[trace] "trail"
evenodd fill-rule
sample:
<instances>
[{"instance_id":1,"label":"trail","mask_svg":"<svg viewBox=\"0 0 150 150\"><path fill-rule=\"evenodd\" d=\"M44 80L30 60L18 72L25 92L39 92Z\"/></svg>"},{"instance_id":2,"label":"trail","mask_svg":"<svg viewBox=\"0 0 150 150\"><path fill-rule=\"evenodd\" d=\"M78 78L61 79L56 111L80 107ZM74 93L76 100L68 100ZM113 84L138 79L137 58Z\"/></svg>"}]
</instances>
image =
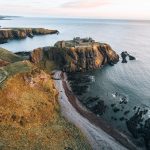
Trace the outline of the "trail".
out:
<instances>
[{"instance_id":1,"label":"trail","mask_svg":"<svg viewBox=\"0 0 150 150\"><path fill-rule=\"evenodd\" d=\"M100 128L96 126L92 123L86 118L78 112L70 102L68 99L68 93L66 96L66 88L63 86L67 85L67 80L63 78L62 79L61 71L55 71L54 76L55 83L56 87L59 92L59 102L61 106L61 110L64 117L65 117L72 123L80 129L86 137L91 145L93 150L127 150L127 148L126 148L116 140ZM80 107L79 109L82 109L86 114L86 112L87 111ZM71 92L69 88L68 86L68 92ZM130 149L135 148L134 145L132 148L132 145ZM72 100L76 101L73 99L72 99ZM70 96L69 98L71 98Z\"/></svg>"}]
</instances>

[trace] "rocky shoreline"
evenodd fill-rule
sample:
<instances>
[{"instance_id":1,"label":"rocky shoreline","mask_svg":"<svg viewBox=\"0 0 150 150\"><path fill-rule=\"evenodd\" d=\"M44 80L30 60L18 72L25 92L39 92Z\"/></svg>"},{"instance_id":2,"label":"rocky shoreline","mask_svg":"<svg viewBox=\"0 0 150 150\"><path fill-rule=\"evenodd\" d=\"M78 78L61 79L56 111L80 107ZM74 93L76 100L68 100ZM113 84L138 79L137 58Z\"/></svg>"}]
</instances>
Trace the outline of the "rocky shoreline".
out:
<instances>
[{"instance_id":1,"label":"rocky shoreline","mask_svg":"<svg viewBox=\"0 0 150 150\"><path fill-rule=\"evenodd\" d=\"M30 61L34 65L43 70L43 69L48 70L52 67L53 69L58 68L65 72L83 72L98 69L108 64L113 65L119 61L119 56L108 44L104 43L99 43L92 40L86 39L80 39L78 46L76 41L73 40L69 41L60 41L56 43L53 47L48 47L38 48L30 52L18 52L16 56L23 56L22 58ZM106 149L107 148L115 150L117 149L119 150L130 149L130 150L134 149L138 149L127 137L109 125L102 119L91 112L89 112L84 108L80 104L76 97L72 92L65 77L65 74L61 74L59 71L54 74L54 79L57 85L60 95L60 101L65 100L66 104L63 104L62 109L67 107L68 103L70 103L68 108L70 113L74 115L74 108L78 114L74 119L69 116L64 112L68 119L71 120L73 119L73 123L88 135L89 139L94 141L92 141L96 147L95 149L99 150L99 146ZM10 62L4 59L0 62L3 66L7 66ZM104 104L100 102L99 107L100 105L102 109L106 109L102 105ZM37 31L36 35L44 33L41 31ZM104 140L102 136L108 134L104 138ZM83 124L78 123L81 121L83 121ZM89 121L85 123L84 119ZM44 34L48 34L46 31ZM97 111L97 108L94 109ZM95 140L92 139L97 139Z\"/></svg>"},{"instance_id":2,"label":"rocky shoreline","mask_svg":"<svg viewBox=\"0 0 150 150\"><path fill-rule=\"evenodd\" d=\"M79 128L81 129L83 133L85 133L86 136L89 140L90 144L91 144L93 149L98 150L101 148L105 147L105 149L109 149L110 148L113 150L121 150L128 149L133 150L138 149L128 138L117 130L113 128L101 118L96 116L96 115L91 112L90 112L81 105L74 94L73 94L66 78L66 74L59 71L56 71L54 75L54 79L56 84L56 86L59 92L60 98L60 104L64 106L62 106L63 115L64 114L67 119L72 122ZM77 117L73 116L68 116L68 113L74 113L70 110L72 112L63 112L65 111L63 107L66 107L63 105L69 105L67 104L69 102L71 105L75 110L75 112L81 114ZM81 117L88 120L89 125L87 125L84 124L84 128L82 121L79 121ZM64 99L63 95L66 95L67 100L68 102L66 102L64 102ZM92 130L93 134L89 133L92 132L89 130ZM74 117L77 119L72 119L72 117ZM87 126L88 126L88 132L87 130ZM97 132L97 134L95 133L94 132ZM69 109L71 107L70 105ZM66 104L61 104L64 103ZM101 130L103 131L98 131ZM94 129L93 127L94 125Z\"/></svg>"},{"instance_id":3,"label":"rocky shoreline","mask_svg":"<svg viewBox=\"0 0 150 150\"><path fill-rule=\"evenodd\" d=\"M24 39L28 37L32 38L37 35L42 35L53 34L57 34L60 32L57 30L53 30L41 28L0 28L0 44L2 44L8 42L8 40L19 39Z\"/></svg>"},{"instance_id":4,"label":"rocky shoreline","mask_svg":"<svg viewBox=\"0 0 150 150\"><path fill-rule=\"evenodd\" d=\"M126 135L129 137L136 146L142 149L146 149L147 148L149 150L150 128L150 120L148 116L148 108L144 107L136 106L139 103L132 105L131 104L132 108L131 109L129 103L128 99L129 100L127 96L123 94L118 92L114 93L109 92L109 96L107 95L103 96L103 94L100 89L94 87L96 83L94 82L98 82L99 78L96 78L96 73L102 73L99 71L91 71L93 72L81 73L67 73L67 78L73 92L77 97L81 104L87 108L88 110L93 112L96 116L101 117L106 120L107 120L108 123L111 122L112 126L118 129ZM103 91L108 94L107 90ZM100 80L102 80L103 81L101 77ZM109 65L108 68L110 68Z\"/></svg>"}]
</instances>

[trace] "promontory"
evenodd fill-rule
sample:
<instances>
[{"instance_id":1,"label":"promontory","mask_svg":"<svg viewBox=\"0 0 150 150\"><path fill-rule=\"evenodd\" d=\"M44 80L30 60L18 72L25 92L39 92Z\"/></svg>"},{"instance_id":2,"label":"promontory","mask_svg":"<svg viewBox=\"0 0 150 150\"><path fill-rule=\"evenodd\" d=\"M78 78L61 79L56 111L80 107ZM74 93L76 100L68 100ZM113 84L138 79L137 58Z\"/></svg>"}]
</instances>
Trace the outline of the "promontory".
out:
<instances>
[{"instance_id":1,"label":"promontory","mask_svg":"<svg viewBox=\"0 0 150 150\"><path fill-rule=\"evenodd\" d=\"M107 64L113 65L119 61L119 55L107 44L94 41L92 38L84 38L82 39L78 37L72 40L66 41L59 41L52 47L49 46L47 47L38 48L33 50L30 57L31 61L36 64L41 62L44 61L46 65L46 61L51 61L55 62L55 64L64 71L69 72L81 71L85 71L97 69Z\"/></svg>"},{"instance_id":2,"label":"promontory","mask_svg":"<svg viewBox=\"0 0 150 150\"><path fill-rule=\"evenodd\" d=\"M33 38L33 36L38 35L54 34L58 34L60 32L57 30L53 30L41 28L0 28L0 44L6 43L8 40L19 39L23 39L28 37Z\"/></svg>"}]
</instances>

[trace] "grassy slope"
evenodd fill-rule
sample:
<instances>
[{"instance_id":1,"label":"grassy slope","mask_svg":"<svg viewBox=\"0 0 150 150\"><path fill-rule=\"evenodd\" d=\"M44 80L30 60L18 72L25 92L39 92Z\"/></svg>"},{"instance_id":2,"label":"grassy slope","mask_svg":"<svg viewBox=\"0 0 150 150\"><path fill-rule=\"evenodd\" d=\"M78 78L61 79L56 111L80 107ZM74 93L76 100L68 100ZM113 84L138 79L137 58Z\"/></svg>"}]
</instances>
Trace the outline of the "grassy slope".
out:
<instances>
[{"instance_id":1,"label":"grassy slope","mask_svg":"<svg viewBox=\"0 0 150 150\"><path fill-rule=\"evenodd\" d=\"M2 68L7 71L9 76L15 75L17 73L27 72L31 70L32 70L33 65L29 62L27 61L21 61L13 63L12 63Z\"/></svg>"},{"instance_id":2,"label":"grassy slope","mask_svg":"<svg viewBox=\"0 0 150 150\"><path fill-rule=\"evenodd\" d=\"M58 66L53 62L55 61L46 60L44 60L42 61L37 64L36 64L38 68L39 68L47 72L48 73L49 73L53 70L58 69Z\"/></svg>"},{"instance_id":3,"label":"grassy slope","mask_svg":"<svg viewBox=\"0 0 150 150\"><path fill-rule=\"evenodd\" d=\"M86 150L90 149L90 147L86 140L80 132L76 127L69 123L61 116L60 111L59 105L57 99L58 94L54 86L53 79L52 81L51 76L27 61L18 61L2 68L7 71L9 75L3 86L0 91L0 149L37 149L50 150L48 149L57 150L63 150L68 148L72 148L74 150ZM48 62L47 67L53 68L55 65ZM10 58L8 54L6 58Z\"/></svg>"},{"instance_id":4,"label":"grassy slope","mask_svg":"<svg viewBox=\"0 0 150 150\"><path fill-rule=\"evenodd\" d=\"M0 59L5 60L3 61L12 62L10 63L19 61L24 60L19 56L18 56L9 51L2 48L0 48Z\"/></svg>"}]
</instances>

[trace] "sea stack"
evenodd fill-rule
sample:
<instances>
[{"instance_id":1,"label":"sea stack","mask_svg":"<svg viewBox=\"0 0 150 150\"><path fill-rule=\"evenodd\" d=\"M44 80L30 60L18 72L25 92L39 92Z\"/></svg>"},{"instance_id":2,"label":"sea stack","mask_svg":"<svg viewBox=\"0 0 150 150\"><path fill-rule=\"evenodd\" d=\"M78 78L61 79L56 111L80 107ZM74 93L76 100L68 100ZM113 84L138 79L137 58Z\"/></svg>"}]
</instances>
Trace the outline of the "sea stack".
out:
<instances>
[{"instance_id":1,"label":"sea stack","mask_svg":"<svg viewBox=\"0 0 150 150\"><path fill-rule=\"evenodd\" d=\"M121 54L122 59L122 63L127 63L127 59L125 58L129 57L129 60L135 60L136 58L128 53L127 51L123 51Z\"/></svg>"}]
</instances>

